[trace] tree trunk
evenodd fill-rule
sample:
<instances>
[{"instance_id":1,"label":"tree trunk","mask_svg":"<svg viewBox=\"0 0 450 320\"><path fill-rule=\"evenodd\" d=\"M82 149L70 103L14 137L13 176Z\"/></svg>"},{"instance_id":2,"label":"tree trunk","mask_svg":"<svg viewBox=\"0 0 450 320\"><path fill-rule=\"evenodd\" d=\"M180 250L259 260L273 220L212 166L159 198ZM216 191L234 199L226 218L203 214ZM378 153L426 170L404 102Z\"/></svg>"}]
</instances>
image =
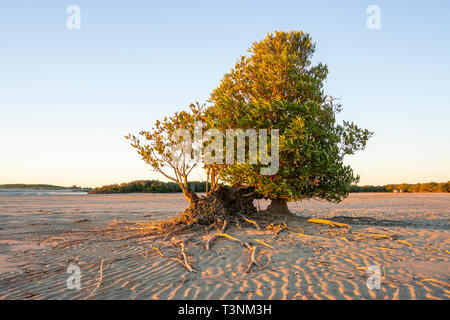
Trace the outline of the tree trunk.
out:
<instances>
[{"instance_id":1,"label":"tree trunk","mask_svg":"<svg viewBox=\"0 0 450 320\"><path fill-rule=\"evenodd\" d=\"M190 206L184 211L180 218L180 222L184 224L191 224L196 223L202 225L210 225L220 220L233 219L239 217L240 214L250 217L257 212L253 204L256 194L252 188L243 188L218 185L215 189L210 192L207 197L200 198L196 201L191 202Z\"/></svg>"},{"instance_id":2,"label":"tree trunk","mask_svg":"<svg viewBox=\"0 0 450 320\"><path fill-rule=\"evenodd\" d=\"M195 192L190 191L186 191L184 192L183 192L185 197L189 203L192 203L198 200L199 198Z\"/></svg>"},{"instance_id":3,"label":"tree trunk","mask_svg":"<svg viewBox=\"0 0 450 320\"><path fill-rule=\"evenodd\" d=\"M269 212L279 214L292 214L287 205L287 201L283 199L272 199L271 202L272 203L268 206L266 211Z\"/></svg>"}]
</instances>

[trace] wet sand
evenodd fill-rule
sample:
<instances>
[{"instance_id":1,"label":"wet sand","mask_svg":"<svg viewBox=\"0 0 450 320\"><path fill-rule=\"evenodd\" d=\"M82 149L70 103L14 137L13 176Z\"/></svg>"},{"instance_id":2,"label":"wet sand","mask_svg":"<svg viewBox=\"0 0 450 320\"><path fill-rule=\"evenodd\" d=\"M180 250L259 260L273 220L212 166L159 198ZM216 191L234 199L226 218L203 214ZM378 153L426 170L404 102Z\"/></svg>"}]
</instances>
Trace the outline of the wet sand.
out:
<instances>
[{"instance_id":1,"label":"wet sand","mask_svg":"<svg viewBox=\"0 0 450 320\"><path fill-rule=\"evenodd\" d=\"M366 193L352 195L341 203L333 204L315 200L289 204L290 209L303 219L286 222L303 229L304 233L280 232L276 237L267 230L258 230L250 225L231 229L228 234L258 246L256 258L260 266L254 266L249 274L245 272L249 261L249 252L238 244L224 239L216 240L210 250L205 250L205 243L216 231L188 243L185 250L190 262L197 272L190 272L176 261L163 258L150 247L157 246L165 255L176 258L179 248L172 242L163 243L144 236L133 236L144 222L171 218L187 207L184 196L177 194L7 196L0 197L0 299L450 299L450 194L408 194ZM68 289L66 283L69 276L67 269L69 265L78 265L81 271L81 290ZM366 272L370 266L379 266L381 289L369 289L366 282L371 273ZM339 228L308 222L307 218L329 219L350 225L351 229ZM261 201L256 205L264 209L267 202ZM102 277L99 283L101 264Z\"/></svg>"}]
</instances>

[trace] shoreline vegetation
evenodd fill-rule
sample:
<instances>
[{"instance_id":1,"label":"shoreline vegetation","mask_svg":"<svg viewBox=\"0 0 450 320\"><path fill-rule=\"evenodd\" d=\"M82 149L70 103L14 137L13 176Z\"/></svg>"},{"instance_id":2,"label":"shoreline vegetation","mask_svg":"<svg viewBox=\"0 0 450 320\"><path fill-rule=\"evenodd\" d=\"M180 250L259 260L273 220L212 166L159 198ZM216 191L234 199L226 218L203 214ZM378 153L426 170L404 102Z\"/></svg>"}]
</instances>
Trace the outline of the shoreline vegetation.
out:
<instances>
[{"instance_id":1,"label":"shoreline vegetation","mask_svg":"<svg viewBox=\"0 0 450 320\"><path fill-rule=\"evenodd\" d=\"M181 189L175 182L164 182L157 180L138 180L125 183L106 185L94 188L73 186L69 187L58 186L46 184L6 184L0 185L0 192L4 190L18 189L22 190L69 191L77 191L87 192L90 194L104 194L127 193L182 193ZM366 185L361 186L355 185L350 186L350 193L384 192L415 193L450 193L450 181L439 183L434 182L411 184L404 183L400 184L390 184L378 186ZM190 191L204 193L206 190L206 182L202 181L193 181L188 183Z\"/></svg>"},{"instance_id":2,"label":"shoreline vegetation","mask_svg":"<svg viewBox=\"0 0 450 320\"><path fill-rule=\"evenodd\" d=\"M174 182L164 182L157 180L139 180L131 182L118 184L107 185L100 187L94 188L89 194L99 194L122 193L181 193L182 191L178 184ZM206 192L206 182L196 181L188 182L188 190L194 192L198 192L202 193ZM208 189L209 191L212 185L209 182Z\"/></svg>"},{"instance_id":3,"label":"shoreline vegetation","mask_svg":"<svg viewBox=\"0 0 450 320\"><path fill-rule=\"evenodd\" d=\"M107 185L93 189L90 194L128 193L177 193L182 192L181 188L174 182L163 182L156 180L139 180L126 183ZM442 193L446 193L450 192L450 180L449 182L439 183L434 182L413 184L391 184L380 186L374 186L366 185L362 186L352 185L350 188L350 193L369 192L396 192L425 193L429 192ZM190 191L197 192L205 192L206 182L193 181L188 183Z\"/></svg>"},{"instance_id":4,"label":"shoreline vegetation","mask_svg":"<svg viewBox=\"0 0 450 320\"><path fill-rule=\"evenodd\" d=\"M350 193L367 192L396 192L419 193L446 193L450 192L450 181L446 182L439 183L433 182L425 183L409 184L405 183L399 184L389 184L381 186L372 186L368 185L360 186L354 185L350 186Z\"/></svg>"},{"instance_id":5,"label":"shoreline vegetation","mask_svg":"<svg viewBox=\"0 0 450 320\"><path fill-rule=\"evenodd\" d=\"M81 187L75 186L67 187L45 184L3 184L1 185L0 186L0 192L6 190L28 190L33 191L37 190L42 191L64 191L89 192L93 190L92 188L86 187Z\"/></svg>"}]
</instances>

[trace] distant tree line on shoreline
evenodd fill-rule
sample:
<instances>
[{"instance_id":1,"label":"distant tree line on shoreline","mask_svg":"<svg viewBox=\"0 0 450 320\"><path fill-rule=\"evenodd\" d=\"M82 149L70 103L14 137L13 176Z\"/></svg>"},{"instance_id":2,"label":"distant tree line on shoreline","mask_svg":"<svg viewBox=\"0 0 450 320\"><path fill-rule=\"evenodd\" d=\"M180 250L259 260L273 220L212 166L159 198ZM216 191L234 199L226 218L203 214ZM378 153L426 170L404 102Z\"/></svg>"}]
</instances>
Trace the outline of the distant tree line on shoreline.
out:
<instances>
[{"instance_id":1,"label":"distant tree line on shoreline","mask_svg":"<svg viewBox=\"0 0 450 320\"><path fill-rule=\"evenodd\" d=\"M91 188L74 186L68 187L58 186L46 184L4 184L0 185L0 190L21 189L43 190L64 190L83 191L89 191L93 190Z\"/></svg>"},{"instance_id":2,"label":"distant tree line on shoreline","mask_svg":"<svg viewBox=\"0 0 450 320\"><path fill-rule=\"evenodd\" d=\"M101 187L95 188L89 193L94 194L124 193L178 193L182 191L178 184L173 182L163 182L156 180L139 180L130 182L119 184L106 185ZM188 190L195 192L206 192L206 182L193 181L188 183Z\"/></svg>"},{"instance_id":3,"label":"distant tree line on shoreline","mask_svg":"<svg viewBox=\"0 0 450 320\"><path fill-rule=\"evenodd\" d=\"M173 182L163 182L156 180L138 180L132 182L108 185L91 189L92 188L74 186L70 187L66 187L43 184L8 184L0 185L0 190L15 189L60 190L68 190L85 191L94 194L127 193L177 193L182 192L179 186ZM397 192L420 193L434 192L435 193L446 193L450 192L450 181L439 183L434 182L411 184L404 183L400 184L391 184L379 186L366 185L362 186L352 185L350 188L350 193L371 192ZM205 192L206 182L196 181L188 182L189 190L196 192Z\"/></svg>"},{"instance_id":4,"label":"distant tree line on shoreline","mask_svg":"<svg viewBox=\"0 0 450 320\"><path fill-rule=\"evenodd\" d=\"M362 186L353 185L349 188L351 193L366 192L397 192L420 193L446 193L450 192L450 181L446 182L440 183L433 182L425 183L409 184L405 183L399 184L390 184L382 186L372 186L368 185Z\"/></svg>"},{"instance_id":5,"label":"distant tree line on shoreline","mask_svg":"<svg viewBox=\"0 0 450 320\"><path fill-rule=\"evenodd\" d=\"M93 194L129 193L177 193L182 192L178 184L171 182L163 182L156 180L138 180L132 182L117 184L107 185L93 189L90 193ZM413 193L424 192L450 192L450 181L448 182L440 183L432 182L428 183L408 184L404 183L400 184L391 184L380 186L376 186L366 185L362 186L352 185L350 188L350 193L369 192L409 192ZM206 192L206 182L197 181L193 181L188 183L189 190L195 192Z\"/></svg>"}]
</instances>

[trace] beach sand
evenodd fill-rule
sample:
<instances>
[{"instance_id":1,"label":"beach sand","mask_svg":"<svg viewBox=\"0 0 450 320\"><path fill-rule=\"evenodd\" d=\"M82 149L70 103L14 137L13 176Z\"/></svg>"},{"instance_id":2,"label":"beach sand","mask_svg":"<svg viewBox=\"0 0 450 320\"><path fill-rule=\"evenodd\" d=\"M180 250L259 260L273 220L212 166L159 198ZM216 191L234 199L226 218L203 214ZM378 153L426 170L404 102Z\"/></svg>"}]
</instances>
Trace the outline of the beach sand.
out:
<instances>
[{"instance_id":1,"label":"beach sand","mask_svg":"<svg viewBox=\"0 0 450 320\"><path fill-rule=\"evenodd\" d=\"M181 194L9 196L0 197L0 299L450 299L450 194L411 194L365 193L351 195L338 205L314 200L288 204L290 208L300 219L290 219L286 224L303 229L304 233L282 231L277 236L266 230L258 230L250 224L230 229L229 234L257 246L256 259L259 263L246 273L250 252L235 242L222 238L215 241L210 250L205 250L205 243L216 231L187 243L185 250L190 263L197 272L190 272L180 263L160 256L151 246L157 246L165 256L177 258L181 248L173 240L164 242L143 236L142 223L169 218L178 214L188 206ZM81 290L67 288L68 265L77 265L81 272ZM336 228L306 221L310 218L320 218L348 224L351 228ZM367 285L368 276L380 276L380 288L369 289ZM256 204L263 209L268 205L267 201L260 201ZM379 268L379 274L368 272L371 268Z\"/></svg>"}]
</instances>

